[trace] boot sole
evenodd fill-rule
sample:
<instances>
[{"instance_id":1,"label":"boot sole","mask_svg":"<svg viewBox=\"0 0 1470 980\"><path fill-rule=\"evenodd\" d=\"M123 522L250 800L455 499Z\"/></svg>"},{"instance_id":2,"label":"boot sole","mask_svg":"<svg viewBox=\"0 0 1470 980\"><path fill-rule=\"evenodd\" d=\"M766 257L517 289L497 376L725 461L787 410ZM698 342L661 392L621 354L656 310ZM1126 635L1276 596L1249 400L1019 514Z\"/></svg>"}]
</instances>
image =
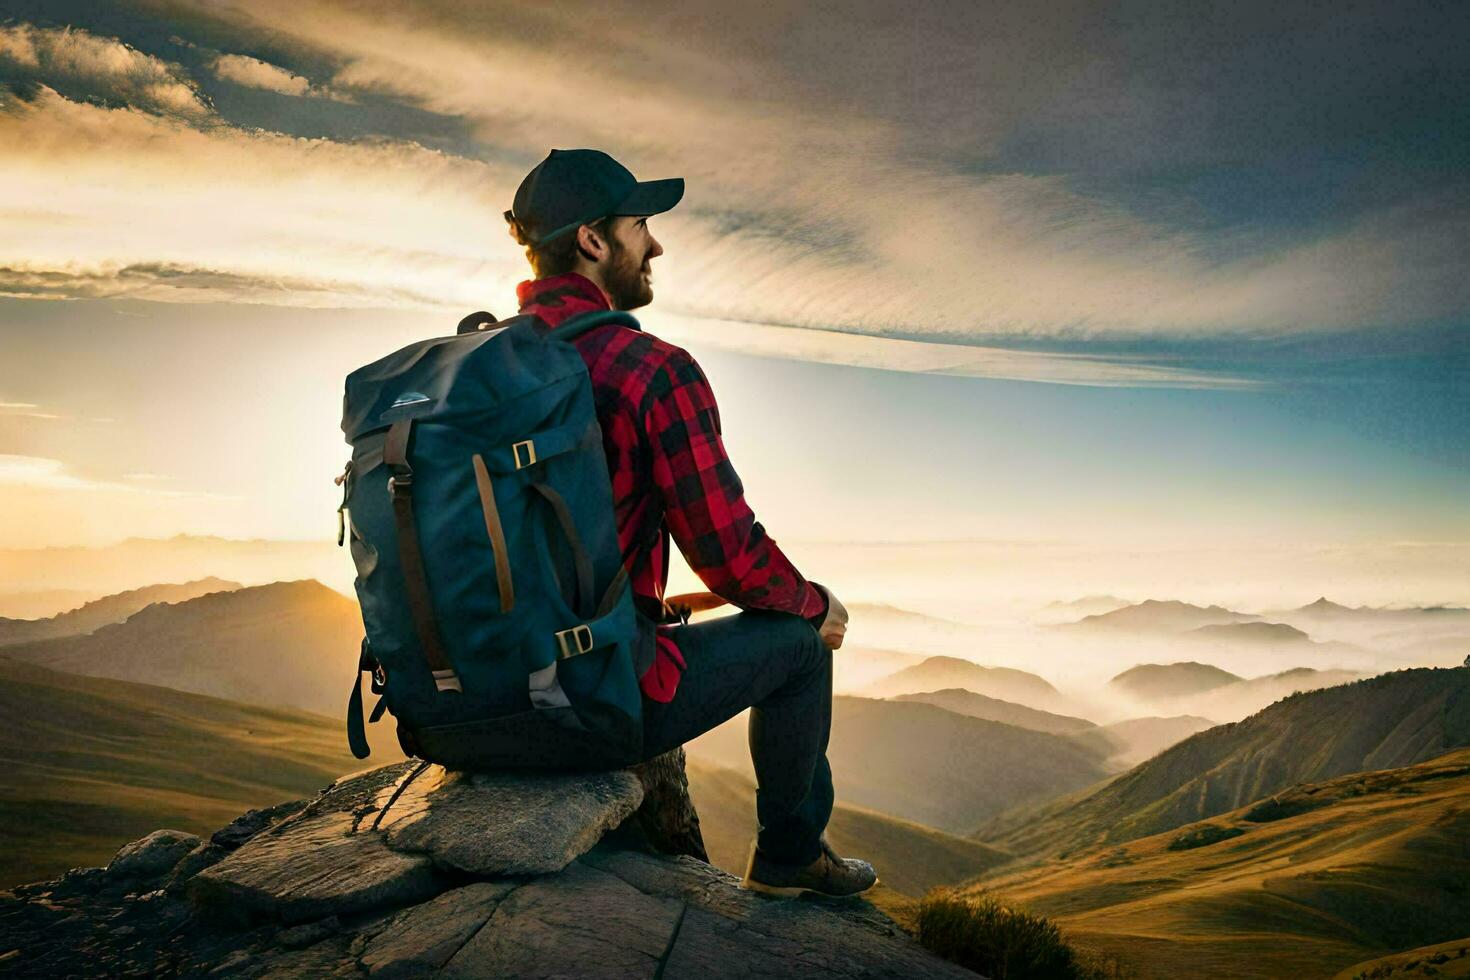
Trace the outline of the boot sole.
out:
<instances>
[{"instance_id":1,"label":"boot sole","mask_svg":"<svg viewBox=\"0 0 1470 980\"><path fill-rule=\"evenodd\" d=\"M843 894L828 893L809 886L773 886L747 878L738 883L740 889L754 892L771 897L798 897L803 894L811 894L825 898L838 899L855 897L867 893L880 882L876 878L873 883L861 890Z\"/></svg>"}]
</instances>

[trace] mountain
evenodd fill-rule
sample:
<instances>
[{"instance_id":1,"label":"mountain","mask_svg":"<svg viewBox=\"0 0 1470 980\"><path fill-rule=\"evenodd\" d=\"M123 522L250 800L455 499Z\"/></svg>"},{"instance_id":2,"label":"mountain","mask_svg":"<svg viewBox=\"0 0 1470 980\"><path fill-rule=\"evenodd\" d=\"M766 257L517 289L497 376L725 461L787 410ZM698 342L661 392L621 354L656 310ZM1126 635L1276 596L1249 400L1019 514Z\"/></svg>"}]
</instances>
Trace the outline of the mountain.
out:
<instances>
[{"instance_id":1,"label":"mountain","mask_svg":"<svg viewBox=\"0 0 1470 980\"><path fill-rule=\"evenodd\" d=\"M1241 682L1243 678L1213 666L1192 661L1165 665L1155 664L1138 665L1115 676L1109 682L1109 688L1139 700L1152 701L1171 700L1193 695Z\"/></svg>"},{"instance_id":2,"label":"mountain","mask_svg":"<svg viewBox=\"0 0 1470 980\"><path fill-rule=\"evenodd\" d=\"M96 599L72 610L41 619L30 620L0 619L0 646L90 633L104 626L120 623L153 603L177 603L215 592L236 590L241 587L239 583L211 577L181 584L157 584Z\"/></svg>"},{"instance_id":3,"label":"mountain","mask_svg":"<svg viewBox=\"0 0 1470 980\"><path fill-rule=\"evenodd\" d=\"M832 732L828 753L838 800L954 833L967 833L1007 808L1029 801L1038 802L1091 785L1108 775L1098 755L1064 737L956 714L926 703L834 697ZM745 713L688 744L690 756L748 774L750 767Z\"/></svg>"},{"instance_id":4,"label":"mountain","mask_svg":"<svg viewBox=\"0 0 1470 980\"><path fill-rule=\"evenodd\" d=\"M1470 743L1470 668L1444 669L1421 668L1390 673L1352 683L1289 696L1241 722L1220 725L1194 735L1089 794L1059 804L1008 813L975 836L1018 855L1037 856L1133 840L1223 813L1298 783L1331 779L1348 773L1413 765Z\"/></svg>"},{"instance_id":5,"label":"mountain","mask_svg":"<svg viewBox=\"0 0 1470 980\"><path fill-rule=\"evenodd\" d=\"M310 577L351 592L354 564L327 534L320 541L241 539L182 534L166 539L132 538L101 547L70 546L23 549L0 549L0 583L25 583L26 589L83 589L105 594L136 588L155 582L179 582L213 575L250 584Z\"/></svg>"},{"instance_id":6,"label":"mountain","mask_svg":"<svg viewBox=\"0 0 1470 980\"><path fill-rule=\"evenodd\" d=\"M1447 618L1470 618L1470 608L1450 606L1429 606L1394 608L1362 606L1350 607L1329 600L1324 596L1309 604L1293 609L1269 612L1265 615L1273 616L1325 619L1355 618L1360 619L1388 619L1424 616Z\"/></svg>"},{"instance_id":7,"label":"mountain","mask_svg":"<svg viewBox=\"0 0 1470 980\"><path fill-rule=\"evenodd\" d=\"M933 656L875 682L864 693L873 697L889 697L959 688L996 698L1035 707L1041 705L1057 705L1062 699L1060 693L1047 681L1035 674L1011 668L983 666L960 658L944 656Z\"/></svg>"},{"instance_id":8,"label":"mountain","mask_svg":"<svg viewBox=\"0 0 1470 980\"><path fill-rule=\"evenodd\" d=\"M203 833L229 820L243 808L263 806L309 794L340 774L362 767L348 752L340 721L297 711L262 708L160 687L80 676L0 657L0 762L7 776L0 785L0 887L104 860L123 843L162 825ZM375 755L387 762L400 757L390 732L374 732Z\"/></svg>"},{"instance_id":9,"label":"mountain","mask_svg":"<svg viewBox=\"0 0 1470 980\"><path fill-rule=\"evenodd\" d=\"M1242 718L1292 694L1334 686L1360 679L1363 675L1357 672L1342 670L1319 670L1314 668L1298 667L1214 689L1177 703L1194 713L1232 720Z\"/></svg>"},{"instance_id":10,"label":"mountain","mask_svg":"<svg viewBox=\"0 0 1470 980\"><path fill-rule=\"evenodd\" d=\"M1310 635L1288 624L1259 621L1257 622L1231 623L1198 627L1189 631L1189 635L1211 640L1266 645L1275 645L1311 642Z\"/></svg>"},{"instance_id":11,"label":"mountain","mask_svg":"<svg viewBox=\"0 0 1470 980\"><path fill-rule=\"evenodd\" d=\"M1009 856L983 844L870 810L840 802L835 805L826 834L840 854L862 857L878 867L884 884L910 896L922 896L929 888L970 879L1009 860ZM690 794L699 814L701 830L712 864L734 874L743 874L757 826L754 803L754 781L740 772L690 759L687 765Z\"/></svg>"},{"instance_id":12,"label":"mountain","mask_svg":"<svg viewBox=\"0 0 1470 980\"><path fill-rule=\"evenodd\" d=\"M75 608L86 602L102 597L104 593L97 590L65 589L45 589L0 593L0 619L44 619Z\"/></svg>"},{"instance_id":13,"label":"mountain","mask_svg":"<svg viewBox=\"0 0 1470 980\"><path fill-rule=\"evenodd\" d=\"M1100 732L1113 742L1114 748L1110 761L1132 766L1144 761L1198 732L1213 727L1216 723L1207 718L1190 715L1169 717L1146 717L1131 719L1103 726Z\"/></svg>"},{"instance_id":14,"label":"mountain","mask_svg":"<svg viewBox=\"0 0 1470 980\"><path fill-rule=\"evenodd\" d=\"M934 705L959 714L1002 723L1031 730L1063 735L1073 735L1096 731L1099 726L1086 719L1047 712L958 688L897 696L892 700L921 702Z\"/></svg>"},{"instance_id":15,"label":"mountain","mask_svg":"<svg viewBox=\"0 0 1470 980\"><path fill-rule=\"evenodd\" d=\"M890 620L912 626L929 626L964 629L966 625L956 621L891 605L886 603L862 602L855 602L846 606L851 619L860 621L870 618Z\"/></svg>"},{"instance_id":16,"label":"mountain","mask_svg":"<svg viewBox=\"0 0 1470 980\"><path fill-rule=\"evenodd\" d=\"M311 579L208 594L179 603L149 606L122 623L103 627L90 634L4 647L5 656L75 673L158 685L251 703L298 708L340 718L358 662L362 623L356 603Z\"/></svg>"},{"instance_id":17,"label":"mountain","mask_svg":"<svg viewBox=\"0 0 1470 980\"><path fill-rule=\"evenodd\" d=\"M1206 626L1251 622L1261 617L1237 612L1218 606L1203 607L1179 601L1146 600L1111 612L1087 616L1071 625L1078 628L1160 632L1182 632Z\"/></svg>"},{"instance_id":18,"label":"mountain","mask_svg":"<svg viewBox=\"0 0 1470 980\"><path fill-rule=\"evenodd\" d=\"M1111 595L1101 594L1084 596L1073 600L1059 600L1048 603L1045 608L1053 612L1089 615L1112 612L1130 604L1128 600Z\"/></svg>"},{"instance_id":19,"label":"mountain","mask_svg":"<svg viewBox=\"0 0 1470 980\"><path fill-rule=\"evenodd\" d=\"M1354 976L1371 977L1427 976L1431 973L1346 972L1351 965L1403 950L1465 938L1470 931L1470 806L1470 750L1463 749L1412 765L1286 787L1273 796L1223 811L1210 819L987 880L973 887L1050 917L1074 942L1114 954L1145 977L1257 978ZM1455 976L1458 947L1441 959L1420 958L1438 976Z\"/></svg>"},{"instance_id":20,"label":"mountain","mask_svg":"<svg viewBox=\"0 0 1470 980\"><path fill-rule=\"evenodd\" d=\"M833 654L833 690L838 693L859 693L880 679L922 662L927 658L923 655L894 650L860 646L845 645Z\"/></svg>"}]
</instances>

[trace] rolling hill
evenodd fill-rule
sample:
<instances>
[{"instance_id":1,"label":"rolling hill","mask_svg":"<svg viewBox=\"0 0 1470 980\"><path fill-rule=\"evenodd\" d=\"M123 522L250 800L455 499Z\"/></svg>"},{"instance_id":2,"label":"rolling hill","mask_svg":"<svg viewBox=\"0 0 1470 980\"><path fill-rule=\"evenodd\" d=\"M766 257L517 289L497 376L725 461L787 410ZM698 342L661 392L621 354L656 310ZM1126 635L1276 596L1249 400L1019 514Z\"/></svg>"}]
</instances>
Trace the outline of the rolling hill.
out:
<instances>
[{"instance_id":1,"label":"rolling hill","mask_svg":"<svg viewBox=\"0 0 1470 980\"><path fill-rule=\"evenodd\" d=\"M120 845L164 826L200 833L216 830L246 809L311 795L337 776L366 766L350 755L339 721L299 711L267 709L155 686L78 676L0 657L0 760L7 776L0 784L0 886L40 879L74 866L104 863ZM373 725L374 765L401 757L391 731Z\"/></svg>"},{"instance_id":2,"label":"rolling hill","mask_svg":"<svg viewBox=\"0 0 1470 980\"><path fill-rule=\"evenodd\" d=\"M1305 632L1287 624L1259 621L1200 626L1189 631L1189 635L1205 639L1238 643L1250 643L1270 646L1310 642L1310 636Z\"/></svg>"},{"instance_id":3,"label":"rolling hill","mask_svg":"<svg viewBox=\"0 0 1470 980\"><path fill-rule=\"evenodd\" d=\"M157 584L96 599L69 611L46 618L30 620L16 619L0 619L0 646L4 646L59 637L87 634L105 626L120 623L153 603L177 603L211 593L239 589L240 584L212 577L180 584Z\"/></svg>"},{"instance_id":4,"label":"rolling hill","mask_svg":"<svg viewBox=\"0 0 1470 980\"><path fill-rule=\"evenodd\" d=\"M90 634L4 647L5 656L69 672L152 684L249 703L295 708L340 717L357 662L363 623L356 603L311 579L208 594L182 602L147 607L122 623L103 627Z\"/></svg>"},{"instance_id":5,"label":"rolling hill","mask_svg":"<svg viewBox=\"0 0 1470 980\"><path fill-rule=\"evenodd\" d=\"M1034 707L1058 705L1062 700L1060 693L1047 681L1035 674L1012 668L982 666L971 661L949 656L932 656L915 665L896 672L874 683L863 694L882 698L960 688L994 698Z\"/></svg>"},{"instance_id":6,"label":"rolling hill","mask_svg":"<svg viewBox=\"0 0 1470 980\"><path fill-rule=\"evenodd\" d=\"M1176 633L1208 626L1242 623L1258 620L1258 616L1238 612L1217 606L1203 607L1175 600L1146 600L1111 612L1086 616L1070 626L1074 628Z\"/></svg>"},{"instance_id":7,"label":"rolling hill","mask_svg":"<svg viewBox=\"0 0 1470 980\"><path fill-rule=\"evenodd\" d=\"M1031 730L1063 735L1076 735L1097 730L1098 725L1086 719L1048 712L962 689L953 688L930 692L899 695L892 700L921 702L934 705L959 714L1002 723Z\"/></svg>"},{"instance_id":8,"label":"rolling hill","mask_svg":"<svg viewBox=\"0 0 1470 980\"><path fill-rule=\"evenodd\" d=\"M845 644L833 657L833 688L836 693L859 693L880 679L917 664L926 659L925 655L885 649Z\"/></svg>"},{"instance_id":9,"label":"rolling hill","mask_svg":"<svg viewBox=\"0 0 1470 980\"><path fill-rule=\"evenodd\" d=\"M1117 955L1144 977L1327 978L1390 953L1464 939L1470 918L1470 805L1470 750L1461 750L1410 766L1297 785L1264 800L1218 813L1213 819L987 880L976 886L1050 917L1074 941ZM1365 977L1430 975L1382 972ZM1461 957L1453 943L1444 962Z\"/></svg>"},{"instance_id":10,"label":"rolling hill","mask_svg":"<svg viewBox=\"0 0 1470 980\"><path fill-rule=\"evenodd\" d=\"M1169 664L1141 664L1122 672L1109 680L1109 688L1142 701L1168 701L1199 694L1218 688L1239 683L1243 678L1211 665L1191 661Z\"/></svg>"},{"instance_id":11,"label":"rolling hill","mask_svg":"<svg viewBox=\"0 0 1470 980\"><path fill-rule=\"evenodd\" d=\"M1103 726L1102 733L1114 743L1114 749L1109 760L1132 766L1144 761L1198 732L1213 727L1216 723L1207 718L1190 715L1167 717L1146 717L1131 719Z\"/></svg>"},{"instance_id":12,"label":"rolling hill","mask_svg":"<svg viewBox=\"0 0 1470 980\"><path fill-rule=\"evenodd\" d=\"M975 837L1019 855L1040 856L1129 841L1223 813L1298 783L1331 779L1348 773L1412 765L1470 743L1470 669L1420 669L1395 672L1340 686L1293 695L1240 722L1213 727L1187 739L1089 794L1052 805L1008 813Z\"/></svg>"},{"instance_id":13,"label":"rolling hill","mask_svg":"<svg viewBox=\"0 0 1470 980\"><path fill-rule=\"evenodd\" d=\"M835 807L826 833L839 853L867 859L879 869L884 885L915 898L936 885L956 883L974 877L1008 860L1009 856L990 847L918 824L840 802ZM742 773L690 759L687 768L691 795L699 814L702 833L713 864L734 874L743 875L757 825L754 804L754 783Z\"/></svg>"},{"instance_id":14,"label":"rolling hill","mask_svg":"<svg viewBox=\"0 0 1470 980\"><path fill-rule=\"evenodd\" d=\"M374 754L371 763L357 761L347 751L340 721L304 712L266 709L154 686L73 675L0 658L0 709L8 722L0 732L0 760L9 775L0 790L0 833L8 845L0 854L0 887L47 877L73 866L103 864L120 845L163 826L205 834L228 822L242 810L311 795L340 774L402 758L387 726L371 726ZM860 808L838 804L828 830L837 848L869 858L882 868L886 885L917 896L934 885L958 882L996 866L1008 857L985 845ZM713 861L734 873L742 873L755 826L753 783L738 773L693 762L688 766L691 789Z\"/></svg>"},{"instance_id":15,"label":"rolling hill","mask_svg":"<svg viewBox=\"0 0 1470 980\"><path fill-rule=\"evenodd\" d=\"M1094 784L1108 774L1097 754L1064 737L965 716L920 702L874 700L844 696L834 698L833 728L828 754L838 800L955 833L967 832L1002 811L1028 801L1041 801ZM687 745L691 757L747 773L751 771L744 713Z\"/></svg>"}]
</instances>

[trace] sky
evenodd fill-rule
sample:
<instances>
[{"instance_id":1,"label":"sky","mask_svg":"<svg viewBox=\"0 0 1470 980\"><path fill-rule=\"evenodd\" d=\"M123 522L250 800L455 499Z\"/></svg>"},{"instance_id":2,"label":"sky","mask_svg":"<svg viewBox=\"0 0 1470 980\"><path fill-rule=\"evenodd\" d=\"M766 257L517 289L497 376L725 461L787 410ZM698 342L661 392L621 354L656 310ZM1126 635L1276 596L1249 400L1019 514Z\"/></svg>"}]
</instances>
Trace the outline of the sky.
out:
<instances>
[{"instance_id":1,"label":"sky","mask_svg":"<svg viewBox=\"0 0 1470 980\"><path fill-rule=\"evenodd\" d=\"M528 267L500 218L522 176L552 148L601 147L645 179L684 176L684 201L649 225L664 247L643 325L698 357L719 396L727 443L759 518L783 542L999 540L1141 547L1470 542L1470 14L1465 4L1145 3L684 3L666 11L635 3L0 2L0 549L85 544L182 533L309 540L333 535L342 376L481 307L505 316Z\"/></svg>"}]
</instances>

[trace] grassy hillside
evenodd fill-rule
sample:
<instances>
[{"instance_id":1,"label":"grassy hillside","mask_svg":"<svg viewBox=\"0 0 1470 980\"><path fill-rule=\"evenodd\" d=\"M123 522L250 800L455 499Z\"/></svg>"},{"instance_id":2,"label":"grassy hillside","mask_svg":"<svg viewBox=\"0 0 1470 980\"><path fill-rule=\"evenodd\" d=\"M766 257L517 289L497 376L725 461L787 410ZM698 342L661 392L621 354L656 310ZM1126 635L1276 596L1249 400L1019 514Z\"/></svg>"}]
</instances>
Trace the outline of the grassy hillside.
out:
<instances>
[{"instance_id":1,"label":"grassy hillside","mask_svg":"<svg viewBox=\"0 0 1470 980\"><path fill-rule=\"evenodd\" d=\"M180 584L157 584L96 599L69 611L39 619L0 619L0 646L89 633L108 625L120 623L153 603L178 603L211 593L239 589L241 584L216 578L207 578Z\"/></svg>"},{"instance_id":2,"label":"grassy hillside","mask_svg":"<svg viewBox=\"0 0 1470 980\"><path fill-rule=\"evenodd\" d=\"M215 593L169 605L152 605L119 624L106 626L93 633L3 648L5 656L69 672L159 685L248 703L290 707L341 717L358 658L363 623L356 603L315 581L303 580Z\"/></svg>"},{"instance_id":3,"label":"grassy hillside","mask_svg":"<svg viewBox=\"0 0 1470 980\"><path fill-rule=\"evenodd\" d=\"M1147 836L1231 810L1299 782L1318 781L1354 772L1411 765L1470 743L1470 668L1405 670L1322 690L1293 695L1240 722L1218 726L1192 736L1084 798L1006 815L976 836L1020 855L1046 855Z\"/></svg>"},{"instance_id":4,"label":"grassy hillside","mask_svg":"<svg viewBox=\"0 0 1470 980\"><path fill-rule=\"evenodd\" d=\"M1006 809L1030 801L1045 800L1093 784L1107 775L1097 754L1064 737L965 716L924 703L836 697L829 755L838 800L956 833L966 833ZM748 773L750 765L744 714L689 744L693 757Z\"/></svg>"},{"instance_id":5,"label":"grassy hillside","mask_svg":"<svg viewBox=\"0 0 1470 980\"><path fill-rule=\"evenodd\" d=\"M869 810L839 803L834 809L827 836L841 855L865 858L875 865L884 884L909 896L919 896L932 887L967 880L1004 862L1009 856L981 844ZM691 793L699 814L702 832L713 864L735 874L743 874L756 828L753 781L741 773L692 760L687 764Z\"/></svg>"},{"instance_id":6,"label":"grassy hillside","mask_svg":"<svg viewBox=\"0 0 1470 980\"><path fill-rule=\"evenodd\" d=\"M984 890L1048 916L1078 943L1110 952L1129 962L1144 977L1325 978L1375 957L1464 937L1470 910L1470 750L1463 749L1417 765L1298 786L1203 822L984 881L968 890ZM1366 974L1370 977L1426 975L1410 973Z\"/></svg>"},{"instance_id":7,"label":"grassy hillside","mask_svg":"<svg viewBox=\"0 0 1470 980\"><path fill-rule=\"evenodd\" d=\"M272 710L153 686L72 675L0 658L0 762L7 776L0 785L0 886L41 879L74 866L104 863L120 845L164 826L205 834L223 825L246 809L311 795L336 776L368 765L350 757L339 721L293 710ZM373 765L399 758L391 731L375 725Z\"/></svg>"},{"instance_id":8,"label":"grassy hillside","mask_svg":"<svg viewBox=\"0 0 1470 980\"><path fill-rule=\"evenodd\" d=\"M896 672L874 683L863 693L871 697L889 697L959 688L1031 707L1055 706L1062 700L1060 694L1049 682L1035 674L1011 668L983 666L960 658L944 656L932 656L915 665Z\"/></svg>"}]
</instances>

